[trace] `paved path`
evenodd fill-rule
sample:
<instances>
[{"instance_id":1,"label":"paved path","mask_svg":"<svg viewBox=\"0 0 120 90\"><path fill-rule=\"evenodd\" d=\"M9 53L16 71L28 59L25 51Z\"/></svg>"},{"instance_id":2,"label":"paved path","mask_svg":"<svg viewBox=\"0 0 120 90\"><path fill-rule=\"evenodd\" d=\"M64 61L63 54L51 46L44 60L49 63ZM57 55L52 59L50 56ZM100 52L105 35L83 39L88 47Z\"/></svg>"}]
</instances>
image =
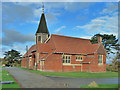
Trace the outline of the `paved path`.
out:
<instances>
[{"instance_id":1,"label":"paved path","mask_svg":"<svg viewBox=\"0 0 120 90\"><path fill-rule=\"evenodd\" d=\"M10 72L9 73L15 77L15 79L17 79L19 83L20 83L23 88L59 88L64 86L58 85L60 84L56 82L51 79L50 79L47 77L37 74L24 70L13 67L9 67L11 68L4 68L6 69Z\"/></svg>"},{"instance_id":2,"label":"paved path","mask_svg":"<svg viewBox=\"0 0 120 90\"><path fill-rule=\"evenodd\" d=\"M6 68L19 82L22 86L24 88L64 88L62 87L77 88L81 86L79 85L86 85L93 81L94 81L98 84L118 84L118 78L77 78L61 77L57 77L45 76L37 74L24 70L16 68L12 68L14 67L10 68Z\"/></svg>"},{"instance_id":3,"label":"paved path","mask_svg":"<svg viewBox=\"0 0 120 90\"><path fill-rule=\"evenodd\" d=\"M63 77L56 77L46 76L53 80L59 82L65 83L69 84L70 87L77 88L81 86L82 85L87 85L93 81L94 81L98 84L118 84L118 78L77 78ZM119 79L120 79L120 78L119 77ZM119 83L120 85L120 82Z\"/></svg>"}]
</instances>

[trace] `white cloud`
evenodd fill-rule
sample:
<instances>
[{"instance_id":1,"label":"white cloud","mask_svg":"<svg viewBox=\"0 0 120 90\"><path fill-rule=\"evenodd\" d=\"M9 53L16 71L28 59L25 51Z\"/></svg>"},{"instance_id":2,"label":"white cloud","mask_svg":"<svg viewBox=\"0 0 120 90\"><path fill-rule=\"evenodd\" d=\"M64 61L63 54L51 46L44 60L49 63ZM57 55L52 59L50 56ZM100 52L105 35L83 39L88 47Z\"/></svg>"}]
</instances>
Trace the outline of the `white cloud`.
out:
<instances>
[{"instance_id":1,"label":"white cloud","mask_svg":"<svg viewBox=\"0 0 120 90\"><path fill-rule=\"evenodd\" d=\"M39 2L22 2L22 0L18 0L17 2L9 3L3 3L3 13L4 17L6 15L5 19L3 16L3 23L10 23L19 21L23 20L25 24L25 21L30 22L31 22L35 23L36 19L39 19L41 15L42 11L42 6L41 4L43 3ZM45 8L44 9L47 21L51 23L56 23L58 22L57 17L58 16L62 14L64 14L63 11L63 9L70 12L78 11L78 10L86 8L90 6L92 4L90 3L83 3L67 2L45 2L44 5Z\"/></svg>"},{"instance_id":2,"label":"white cloud","mask_svg":"<svg viewBox=\"0 0 120 90\"><path fill-rule=\"evenodd\" d=\"M118 4L111 2L113 3L108 3L106 4L106 8L102 10L104 11L100 12L100 14L109 14L110 15L114 13L114 11L118 10Z\"/></svg>"},{"instance_id":3,"label":"white cloud","mask_svg":"<svg viewBox=\"0 0 120 90\"><path fill-rule=\"evenodd\" d=\"M79 38L90 39L91 39L92 36L83 36L81 37Z\"/></svg>"},{"instance_id":4,"label":"white cloud","mask_svg":"<svg viewBox=\"0 0 120 90\"><path fill-rule=\"evenodd\" d=\"M34 12L35 17L40 17L40 16L42 12L42 8L37 8L39 9L35 9Z\"/></svg>"},{"instance_id":5,"label":"white cloud","mask_svg":"<svg viewBox=\"0 0 120 90\"><path fill-rule=\"evenodd\" d=\"M80 35L76 36L77 35L73 36L73 37L86 39L91 39L92 36L85 36L87 35L78 36Z\"/></svg>"},{"instance_id":6,"label":"white cloud","mask_svg":"<svg viewBox=\"0 0 120 90\"><path fill-rule=\"evenodd\" d=\"M102 33L107 34L113 34L117 36L118 32L118 16L117 15L114 15L110 16L106 16L98 17L95 19L91 20L88 24L81 26L76 26L77 29L84 29L86 32L87 33L91 35L93 35L97 33L101 33L104 34Z\"/></svg>"},{"instance_id":7,"label":"white cloud","mask_svg":"<svg viewBox=\"0 0 120 90\"><path fill-rule=\"evenodd\" d=\"M23 55L25 54L26 50L26 48L22 46L18 45L15 45L12 47L11 48L18 51Z\"/></svg>"},{"instance_id":8,"label":"white cloud","mask_svg":"<svg viewBox=\"0 0 120 90\"><path fill-rule=\"evenodd\" d=\"M54 31L56 32L54 33L58 34L59 32L60 31L65 28L66 28L66 26L62 26Z\"/></svg>"},{"instance_id":9,"label":"white cloud","mask_svg":"<svg viewBox=\"0 0 120 90\"><path fill-rule=\"evenodd\" d=\"M75 3L71 2L66 3L68 2L64 3L65 4L64 9L71 12L76 12L74 11L80 10L86 8L87 8L92 4L94 3L85 2L77 3L73 2Z\"/></svg>"},{"instance_id":10,"label":"white cloud","mask_svg":"<svg viewBox=\"0 0 120 90\"><path fill-rule=\"evenodd\" d=\"M39 23L40 21L32 21L32 23L40 24Z\"/></svg>"}]
</instances>

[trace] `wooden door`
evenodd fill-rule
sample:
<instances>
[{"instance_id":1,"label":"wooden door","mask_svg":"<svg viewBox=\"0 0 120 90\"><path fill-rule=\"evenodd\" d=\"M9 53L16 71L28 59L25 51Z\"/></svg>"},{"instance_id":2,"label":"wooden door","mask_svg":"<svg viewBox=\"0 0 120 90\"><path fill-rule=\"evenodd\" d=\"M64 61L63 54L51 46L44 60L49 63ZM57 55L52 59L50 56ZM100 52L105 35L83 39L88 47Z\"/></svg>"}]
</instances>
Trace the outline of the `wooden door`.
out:
<instances>
[{"instance_id":1,"label":"wooden door","mask_svg":"<svg viewBox=\"0 0 120 90\"><path fill-rule=\"evenodd\" d=\"M44 71L44 61L40 61L40 71Z\"/></svg>"}]
</instances>

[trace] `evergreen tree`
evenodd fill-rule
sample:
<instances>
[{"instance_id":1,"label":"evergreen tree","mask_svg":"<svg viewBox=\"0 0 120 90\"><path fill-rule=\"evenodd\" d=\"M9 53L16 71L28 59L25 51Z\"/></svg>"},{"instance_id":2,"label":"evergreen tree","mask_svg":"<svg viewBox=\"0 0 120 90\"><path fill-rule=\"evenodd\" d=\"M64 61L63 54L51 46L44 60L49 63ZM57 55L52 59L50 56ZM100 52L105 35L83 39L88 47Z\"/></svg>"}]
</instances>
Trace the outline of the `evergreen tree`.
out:
<instances>
[{"instance_id":1,"label":"evergreen tree","mask_svg":"<svg viewBox=\"0 0 120 90\"><path fill-rule=\"evenodd\" d=\"M116 49L116 44L117 46L118 39L115 38L117 37L112 34L111 35L105 34L101 35L103 34L98 34L94 35L91 39L91 43L93 44L98 43L97 39L98 41L98 37L102 37L102 43L106 50L108 54L113 53L113 54L115 53L111 50L114 49Z\"/></svg>"},{"instance_id":2,"label":"evergreen tree","mask_svg":"<svg viewBox=\"0 0 120 90\"><path fill-rule=\"evenodd\" d=\"M13 66L13 64L18 63L20 63L20 59L22 58L20 53L18 51L11 49L13 50L8 51L3 54L5 55L4 58L5 60L7 65Z\"/></svg>"}]
</instances>

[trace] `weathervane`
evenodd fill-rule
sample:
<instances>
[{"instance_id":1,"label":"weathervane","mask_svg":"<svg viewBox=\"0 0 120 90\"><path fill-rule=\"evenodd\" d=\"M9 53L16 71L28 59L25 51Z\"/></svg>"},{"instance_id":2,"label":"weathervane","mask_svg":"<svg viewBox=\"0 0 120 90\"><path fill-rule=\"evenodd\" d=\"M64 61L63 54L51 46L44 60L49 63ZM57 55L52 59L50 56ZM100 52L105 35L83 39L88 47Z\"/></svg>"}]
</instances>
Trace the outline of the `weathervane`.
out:
<instances>
[{"instance_id":1,"label":"weathervane","mask_svg":"<svg viewBox=\"0 0 120 90\"><path fill-rule=\"evenodd\" d=\"M44 13L44 3L42 1L42 13Z\"/></svg>"}]
</instances>

